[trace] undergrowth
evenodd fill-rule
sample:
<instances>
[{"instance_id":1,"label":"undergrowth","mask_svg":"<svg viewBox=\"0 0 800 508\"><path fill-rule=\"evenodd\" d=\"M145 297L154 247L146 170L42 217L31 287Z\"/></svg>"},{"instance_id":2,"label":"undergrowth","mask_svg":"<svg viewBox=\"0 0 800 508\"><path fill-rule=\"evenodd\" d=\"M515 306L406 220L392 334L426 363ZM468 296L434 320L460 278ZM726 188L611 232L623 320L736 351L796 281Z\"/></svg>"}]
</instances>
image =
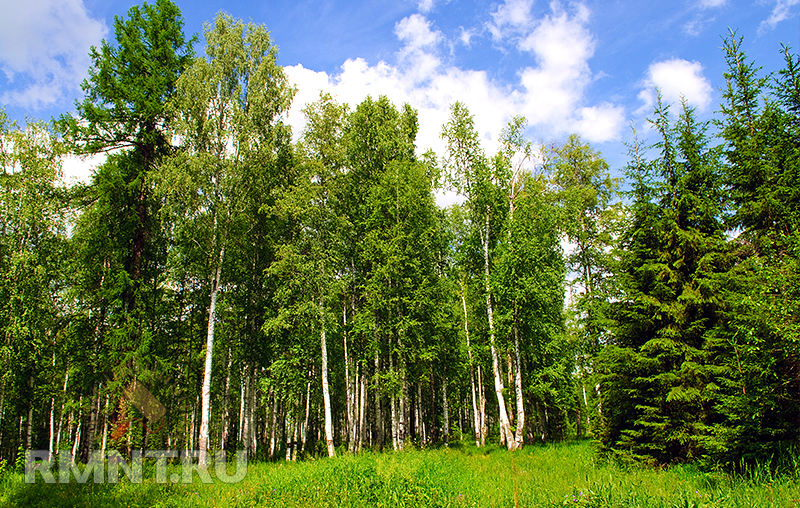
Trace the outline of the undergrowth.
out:
<instances>
[{"instance_id":1,"label":"undergrowth","mask_svg":"<svg viewBox=\"0 0 800 508\"><path fill-rule=\"evenodd\" d=\"M47 484L37 475L37 484L25 484L23 475L11 472L0 474L0 507L265 507L523 507L657 507L661 508L762 507L800 506L800 478L793 472L776 475L764 472L736 478L720 472L707 472L690 465L658 469L624 467L598 459L594 446L589 441L542 447L529 447L513 453L492 446L481 449L470 446L391 453L366 453L292 463L250 463L245 479L236 484L168 483L160 484L146 467L141 484L130 483L125 477L119 484L85 483Z\"/></svg>"}]
</instances>

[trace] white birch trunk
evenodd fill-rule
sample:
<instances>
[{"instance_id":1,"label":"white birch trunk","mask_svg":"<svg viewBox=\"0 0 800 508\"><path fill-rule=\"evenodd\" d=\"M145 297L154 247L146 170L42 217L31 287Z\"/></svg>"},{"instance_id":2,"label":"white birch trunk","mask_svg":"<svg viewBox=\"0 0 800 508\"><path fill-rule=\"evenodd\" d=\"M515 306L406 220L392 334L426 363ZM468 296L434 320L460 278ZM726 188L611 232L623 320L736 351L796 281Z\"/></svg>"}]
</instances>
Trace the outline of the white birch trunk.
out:
<instances>
[{"instance_id":1,"label":"white birch trunk","mask_svg":"<svg viewBox=\"0 0 800 508\"><path fill-rule=\"evenodd\" d=\"M443 411L444 426L443 431L444 442L446 447L450 446L449 445L449 437L450 431L448 394L447 385L447 380L443 378L442 389Z\"/></svg>"},{"instance_id":2,"label":"white birch trunk","mask_svg":"<svg viewBox=\"0 0 800 508\"><path fill-rule=\"evenodd\" d=\"M275 457L277 442L277 424L278 402L278 397L273 390L272 397L272 413L271 417L270 440L270 444L269 453L270 459L274 459Z\"/></svg>"},{"instance_id":3,"label":"white birch trunk","mask_svg":"<svg viewBox=\"0 0 800 508\"><path fill-rule=\"evenodd\" d=\"M488 432L488 424L486 416L486 395L485 393L483 371L479 365L477 368L477 380L478 384L477 388L479 401L480 429L480 445L481 447L485 446Z\"/></svg>"},{"instance_id":4,"label":"white birch trunk","mask_svg":"<svg viewBox=\"0 0 800 508\"><path fill-rule=\"evenodd\" d=\"M321 343L322 363L321 370L324 413L324 427L328 456L333 458L336 454L334 444L333 427L330 397L330 390L328 378L328 360L325 317L323 304L320 298L320 309L321 331L320 336ZM346 336L344 340L346 352Z\"/></svg>"},{"instance_id":5,"label":"white birch trunk","mask_svg":"<svg viewBox=\"0 0 800 508\"><path fill-rule=\"evenodd\" d=\"M103 457L105 457L106 447L107 447L108 425L108 418L109 404L110 398L108 394L106 396L105 409L103 417L104 418L103 435L101 447L101 452Z\"/></svg>"},{"instance_id":6,"label":"white birch trunk","mask_svg":"<svg viewBox=\"0 0 800 508\"><path fill-rule=\"evenodd\" d=\"M397 396L393 392L390 397L391 411L391 420L392 418L391 426L393 448L396 452L399 448L399 435L398 431L399 427L398 423ZM393 356L391 352L389 354L389 368L391 376L395 374Z\"/></svg>"},{"instance_id":7,"label":"white birch trunk","mask_svg":"<svg viewBox=\"0 0 800 508\"><path fill-rule=\"evenodd\" d=\"M248 444L247 448L248 452L248 456L255 456L257 449L257 431L256 427L257 401L258 380L257 375L257 371L254 366L249 372L249 376L250 380L248 384L248 389L249 395L247 409L246 408L249 432L248 437Z\"/></svg>"},{"instance_id":8,"label":"white birch trunk","mask_svg":"<svg viewBox=\"0 0 800 508\"><path fill-rule=\"evenodd\" d=\"M418 429L418 438L421 445L427 444L427 431L424 419L424 411L422 403L422 382L418 380L417 386L416 421Z\"/></svg>"},{"instance_id":9,"label":"white birch trunk","mask_svg":"<svg viewBox=\"0 0 800 508\"><path fill-rule=\"evenodd\" d=\"M228 349L228 359L226 369L226 377L223 401L222 421L220 439L220 447L224 454L226 451L226 443L228 439L230 422L229 402L232 359L232 354L230 346Z\"/></svg>"},{"instance_id":10,"label":"white birch trunk","mask_svg":"<svg viewBox=\"0 0 800 508\"><path fill-rule=\"evenodd\" d=\"M220 287L222 264L225 250L221 248L215 272L212 281L211 295L209 308L204 375L202 388L201 419L199 437L199 465L206 468L208 461L209 439L210 411L210 400L212 369L214 334L214 330L216 318L216 305Z\"/></svg>"},{"instance_id":11,"label":"white birch trunk","mask_svg":"<svg viewBox=\"0 0 800 508\"><path fill-rule=\"evenodd\" d=\"M471 390L470 389L473 409L475 440L478 447L482 446L481 433L481 425L480 416L478 412L478 407L476 391L474 366L473 361L473 355L470 341L468 321L468 315L465 296L465 287L463 281L461 283L461 298L464 317L464 327L469 363Z\"/></svg>"},{"instance_id":12,"label":"white birch trunk","mask_svg":"<svg viewBox=\"0 0 800 508\"><path fill-rule=\"evenodd\" d=\"M504 387L500 371L498 354L495 343L495 338L493 312L490 282L489 249L490 215L487 207L483 240L484 260L484 272L486 297L487 313L490 335L490 349L492 360L495 390L498 402L500 426L500 433L501 443L511 443L513 440L513 435L511 434L510 425L503 393Z\"/></svg>"},{"instance_id":13,"label":"white birch trunk","mask_svg":"<svg viewBox=\"0 0 800 508\"><path fill-rule=\"evenodd\" d=\"M307 383L307 387L305 401L305 409L304 422L303 422L300 434L301 434L301 440L300 451L305 453L307 441L308 428L310 417L310 395L313 376L313 370Z\"/></svg>"},{"instance_id":14,"label":"white birch trunk","mask_svg":"<svg viewBox=\"0 0 800 508\"><path fill-rule=\"evenodd\" d=\"M82 432L82 395L79 399L79 407L80 409L78 415L78 422L77 427L75 432L75 436L72 449L72 453L73 461L77 454L79 449L79 445ZM130 435L130 433L127 434Z\"/></svg>"},{"instance_id":15,"label":"white birch trunk","mask_svg":"<svg viewBox=\"0 0 800 508\"><path fill-rule=\"evenodd\" d=\"M237 430L237 441L241 442L243 439L242 435L245 422L245 409L247 397L247 385L246 366L244 366L241 371L240 388L240 397L239 424Z\"/></svg>"},{"instance_id":16,"label":"white birch trunk","mask_svg":"<svg viewBox=\"0 0 800 508\"><path fill-rule=\"evenodd\" d=\"M62 399L61 410L60 410L58 427L56 435L55 450L57 454L60 447L60 441L62 430L64 411L66 399L66 392L68 384L69 374L68 367L65 374L65 379L62 391Z\"/></svg>"},{"instance_id":17,"label":"white birch trunk","mask_svg":"<svg viewBox=\"0 0 800 508\"><path fill-rule=\"evenodd\" d=\"M379 448L383 448L385 439L383 414L381 406L381 390L377 388L374 392L375 396L374 404L375 424L375 441ZM380 359L377 352L374 357L374 371L376 374L380 372Z\"/></svg>"},{"instance_id":18,"label":"white birch trunk","mask_svg":"<svg viewBox=\"0 0 800 508\"><path fill-rule=\"evenodd\" d=\"M360 382L359 415L359 427L357 451L361 451L363 447L366 431L366 410L367 398L366 394L367 390L366 387L366 377L362 371L360 378Z\"/></svg>"},{"instance_id":19,"label":"white birch trunk","mask_svg":"<svg viewBox=\"0 0 800 508\"><path fill-rule=\"evenodd\" d=\"M514 438L514 449L521 449L524 445L525 417L521 369L521 359L518 329L516 321L517 315L517 310L515 306L514 312L515 316L514 333L514 345L515 355L514 360L515 380L516 402L517 415L516 430Z\"/></svg>"},{"instance_id":20,"label":"white birch trunk","mask_svg":"<svg viewBox=\"0 0 800 508\"><path fill-rule=\"evenodd\" d=\"M348 448L351 453L357 451L359 423L358 416L359 406L358 408L360 379L360 366L356 365L353 374L352 386L351 390L352 400L350 405L352 414L348 417L349 425L349 438Z\"/></svg>"},{"instance_id":21,"label":"white birch trunk","mask_svg":"<svg viewBox=\"0 0 800 508\"><path fill-rule=\"evenodd\" d=\"M345 331L343 340L344 350L345 375L346 405L346 433L348 444L348 449L350 452L354 451L354 436L355 432L354 403L355 398L353 392L353 385L351 382L351 359L349 355L347 335ZM343 307L343 321L346 331L347 319L347 303Z\"/></svg>"},{"instance_id":22,"label":"white birch trunk","mask_svg":"<svg viewBox=\"0 0 800 508\"><path fill-rule=\"evenodd\" d=\"M55 400L52 396L49 418L49 433L48 456L48 460L52 460L54 456L54 437L55 427L54 416Z\"/></svg>"},{"instance_id":23,"label":"white birch trunk","mask_svg":"<svg viewBox=\"0 0 800 508\"><path fill-rule=\"evenodd\" d=\"M399 415L399 426L398 428L399 444L400 449L402 450L409 433L410 413L408 390L408 386L406 376L405 362L403 360L401 367L401 371L402 391L399 400L399 407L398 411Z\"/></svg>"},{"instance_id":24,"label":"white birch trunk","mask_svg":"<svg viewBox=\"0 0 800 508\"><path fill-rule=\"evenodd\" d=\"M290 433L294 427L293 419L289 411L287 411L286 419L285 440L285 461L292 461L292 439Z\"/></svg>"}]
</instances>

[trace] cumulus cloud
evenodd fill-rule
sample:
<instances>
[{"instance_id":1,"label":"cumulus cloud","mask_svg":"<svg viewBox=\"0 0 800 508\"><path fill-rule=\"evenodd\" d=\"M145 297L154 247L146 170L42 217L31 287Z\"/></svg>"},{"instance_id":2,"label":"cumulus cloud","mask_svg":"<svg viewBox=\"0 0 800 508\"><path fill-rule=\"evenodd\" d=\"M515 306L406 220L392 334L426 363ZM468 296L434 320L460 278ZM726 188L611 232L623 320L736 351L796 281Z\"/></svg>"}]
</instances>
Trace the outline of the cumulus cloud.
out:
<instances>
[{"instance_id":1,"label":"cumulus cloud","mask_svg":"<svg viewBox=\"0 0 800 508\"><path fill-rule=\"evenodd\" d=\"M758 29L759 35L774 29L780 22L797 16L797 12L792 12L794 7L800 6L800 0L777 0L769 18L761 22Z\"/></svg>"},{"instance_id":2,"label":"cumulus cloud","mask_svg":"<svg viewBox=\"0 0 800 508\"><path fill-rule=\"evenodd\" d=\"M398 53L398 60L410 77L415 81L424 81L434 74L440 64L440 60L436 54L438 45L443 39L442 33L432 29L431 24L425 17L419 14L414 14L398 22L395 27L395 34L404 45Z\"/></svg>"},{"instance_id":3,"label":"cumulus cloud","mask_svg":"<svg viewBox=\"0 0 800 508\"><path fill-rule=\"evenodd\" d=\"M639 95L644 105L636 112L640 114L647 114L651 112L655 104L656 97L655 88L660 89L664 102L672 104L679 103L682 96L686 99L687 103L702 112L707 111L712 101L713 88L703 74L703 67L698 61L691 62L681 59L653 62L648 68L647 75L642 84L642 90Z\"/></svg>"},{"instance_id":4,"label":"cumulus cloud","mask_svg":"<svg viewBox=\"0 0 800 508\"><path fill-rule=\"evenodd\" d=\"M580 10L573 17L569 16L566 12L558 11L540 21L533 31L518 42L520 49L533 53L536 57L538 66L524 69L521 73L521 82L526 91L526 113L533 124L547 123L558 125L564 131L572 119L570 113L574 111L582 99L584 91L593 77L587 61L594 54L594 40L585 25L585 11Z\"/></svg>"},{"instance_id":5,"label":"cumulus cloud","mask_svg":"<svg viewBox=\"0 0 800 508\"><path fill-rule=\"evenodd\" d=\"M440 32L431 29L431 24L425 17L420 14L413 14L397 23L395 27L395 33L399 39L405 43L408 50L418 50L435 45L441 40L442 36Z\"/></svg>"},{"instance_id":6,"label":"cumulus cloud","mask_svg":"<svg viewBox=\"0 0 800 508\"><path fill-rule=\"evenodd\" d=\"M487 28L491 33L495 40L501 40L519 35L519 33L529 29L534 22L534 18L532 14L532 9L534 4L533 0L506 0L503 4L499 5L495 11L491 13L492 21L487 23Z\"/></svg>"},{"instance_id":7,"label":"cumulus cloud","mask_svg":"<svg viewBox=\"0 0 800 508\"><path fill-rule=\"evenodd\" d=\"M574 125L575 131L587 140L603 140L608 139L609 133L617 132L621 126L625 121L625 112L623 108L609 103L604 103L600 105L580 108L579 119Z\"/></svg>"},{"instance_id":8,"label":"cumulus cloud","mask_svg":"<svg viewBox=\"0 0 800 508\"><path fill-rule=\"evenodd\" d=\"M503 38L508 38L519 50L533 55L536 64L519 70L516 83L506 83L490 77L486 72L460 68L443 62L442 49L452 43L422 14L414 14L395 24L395 34L401 45L394 65L384 61L371 65L363 59L348 59L335 74L315 72L299 65L285 68L289 78L300 89L288 119L296 135L303 129L304 121L300 108L318 98L320 91L330 92L341 102L355 106L367 96L385 95L398 106L407 102L418 111L420 124L417 144L421 151L430 148L443 156L444 144L440 137L441 129L448 119L450 106L457 101L465 103L474 117L485 151L492 153L499 148L498 139L500 132L513 115L522 114L527 118L532 129L541 135L551 137L577 132L590 142L601 142L619 138L625 119L625 108L610 103L586 104L585 91L595 77L587 63L594 53L595 41L588 29L589 11L580 5L567 12L554 2L547 15L536 17L531 11L534 2L527 0L508 0L489 16ZM462 29L461 34L456 36L465 46L476 33Z\"/></svg>"},{"instance_id":9,"label":"cumulus cloud","mask_svg":"<svg viewBox=\"0 0 800 508\"><path fill-rule=\"evenodd\" d=\"M5 103L33 109L52 105L67 93L78 89L90 63L88 54L90 45L97 45L108 31L103 21L92 18L81 0L39 0L8 4L0 17L0 68L14 90L5 93L0 99Z\"/></svg>"}]
</instances>

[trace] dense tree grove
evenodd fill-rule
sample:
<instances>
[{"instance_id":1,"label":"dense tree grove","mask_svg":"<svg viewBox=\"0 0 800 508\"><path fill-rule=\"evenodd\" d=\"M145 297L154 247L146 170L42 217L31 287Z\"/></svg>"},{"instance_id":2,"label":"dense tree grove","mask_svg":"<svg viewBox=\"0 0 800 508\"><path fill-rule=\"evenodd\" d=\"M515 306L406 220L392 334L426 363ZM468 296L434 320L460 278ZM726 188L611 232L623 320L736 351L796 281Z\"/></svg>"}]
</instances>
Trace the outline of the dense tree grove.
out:
<instances>
[{"instance_id":1,"label":"dense tree grove","mask_svg":"<svg viewBox=\"0 0 800 508\"><path fill-rule=\"evenodd\" d=\"M632 143L625 183L614 177L600 153L574 135L560 145L543 148L525 139L525 118L510 118L497 154L484 153L472 115L457 102L441 132L448 150L440 156L417 151L418 117L413 108L370 96L351 109L327 94L305 107L306 127L294 140L285 119L295 92L276 60L276 49L266 28L221 14L205 28L203 57L196 56L177 7L169 0L156 0L115 19L115 40L93 49L84 100L50 127L40 122L17 127L0 111L0 331L0 458L12 462L24 450L45 449L87 460L93 450L198 450L201 464L214 452L238 450L269 460L472 441L479 447L493 442L513 450L529 444L592 436L615 456L658 464L696 460L733 465L778 458L800 438L800 59L784 46L786 68L766 74L748 59L735 32L725 38L726 84L718 122L699 122L691 106L658 103L650 118L655 144ZM65 184L60 173L63 156L107 153L88 184ZM433 196L442 189L458 192L464 201L442 210Z\"/></svg>"}]
</instances>

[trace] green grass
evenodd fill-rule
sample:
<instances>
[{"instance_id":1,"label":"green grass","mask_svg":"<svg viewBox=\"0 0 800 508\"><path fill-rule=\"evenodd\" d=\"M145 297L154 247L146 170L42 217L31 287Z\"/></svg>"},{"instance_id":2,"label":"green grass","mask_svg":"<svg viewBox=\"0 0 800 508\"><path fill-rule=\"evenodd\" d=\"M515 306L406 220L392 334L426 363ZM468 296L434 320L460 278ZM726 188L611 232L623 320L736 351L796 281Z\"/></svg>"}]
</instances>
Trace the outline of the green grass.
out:
<instances>
[{"instance_id":1,"label":"green grass","mask_svg":"<svg viewBox=\"0 0 800 508\"><path fill-rule=\"evenodd\" d=\"M116 485L96 484L44 484L39 477L37 484L25 484L23 475L7 474L0 478L0 507L257 507L269 506L290 507L491 507L545 507L568 506L593 507L800 507L800 480L797 475L773 476L762 470L746 479L736 479L720 473L703 472L692 466L679 466L661 470L638 468L624 468L599 460L592 445L586 441L546 447L528 447L514 454L492 447L481 449L469 447L396 453L368 453L294 463L251 463L244 481L236 484L157 484L152 469L145 468L143 484L131 484L126 480Z\"/></svg>"}]
</instances>

